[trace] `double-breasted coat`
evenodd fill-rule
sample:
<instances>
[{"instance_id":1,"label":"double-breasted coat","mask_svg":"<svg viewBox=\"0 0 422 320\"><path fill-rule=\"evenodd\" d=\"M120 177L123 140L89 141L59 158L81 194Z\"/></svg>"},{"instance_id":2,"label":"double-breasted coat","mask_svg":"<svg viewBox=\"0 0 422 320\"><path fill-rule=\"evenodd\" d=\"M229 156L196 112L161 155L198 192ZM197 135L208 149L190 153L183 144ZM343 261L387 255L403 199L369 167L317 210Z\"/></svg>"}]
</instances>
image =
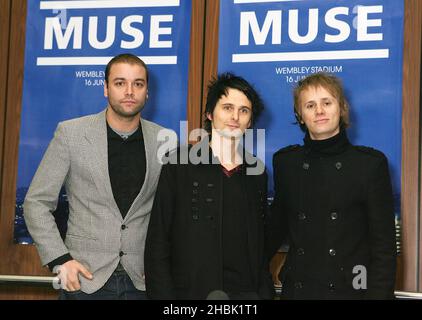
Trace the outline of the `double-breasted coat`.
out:
<instances>
[{"instance_id":1,"label":"double-breasted coat","mask_svg":"<svg viewBox=\"0 0 422 320\"><path fill-rule=\"evenodd\" d=\"M285 264L280 275L283 286L283 293L286 298L299 299L386 299L393 298L396 264L395 229L392 190L386 157L379 151L366 147L353 146L349 143L345 131L341 131L338 135L325 141L313 141L306 137L304 146L292 146L279 150L273 157L275 193L269 226L268 247L271 255L285 240L290 246Z\"/></svg>"},{"instance_id":2,"label":"double-breasted coat","mask_svg":"<svg viewBox=\"0 0 422 320\"><path fill-rule=\"evenodd\" d=\"M180 164L180 149L179 158L171 164L164 164L162 170L153 206L146 242L145 255L146 284L148 296L153 299L206 299L209 293L215 290L223 290L223 247L222 234L223 212L223 179L221 165L215 163L215 158L209 164L199 163ZM247 244L252 280L258 294L262 298L272 298L272 284L264 253L264 222L266 210L267 175L265 171L258 175L248 175L242 172L242 176L249 208L246 214Z\"/></svg>"}]
</instances>

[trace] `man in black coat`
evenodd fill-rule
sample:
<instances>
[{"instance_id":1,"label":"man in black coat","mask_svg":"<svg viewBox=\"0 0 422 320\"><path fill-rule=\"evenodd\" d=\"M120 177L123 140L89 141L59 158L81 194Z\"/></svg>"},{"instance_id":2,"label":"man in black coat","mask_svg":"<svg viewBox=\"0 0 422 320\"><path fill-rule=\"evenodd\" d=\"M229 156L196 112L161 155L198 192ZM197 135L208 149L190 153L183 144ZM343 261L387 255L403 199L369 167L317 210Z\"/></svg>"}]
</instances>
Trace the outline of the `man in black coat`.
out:
<instances>
[{"instance_id":1,"label":"man in black coat","mask_svg":"<svg viewBox=\"0 0 422 320\"><path fill-rule=\"evenodd\" d=\"M340 81L332 75L320 73L311 75L299 82L294 93L294 111L299 124L306 133L303 146L296 145L279 150L273 157L275 192L268 241L269 255L273 254L284 241L290 245L286 261L280 275L283 287L283 296L290 299L393 299L396 265L395 230L392 191L387 160L382 152L366 147L354 146L349 142L345 130L349 124L349 108L344 96Z\"/></svg>"},{"instance_id":2,"label":"man in black coat","mask_svg":"<svg viewBox=\"0 0 422 320\"><path fill-rule=\"evenodd\" d=\"M205 114L205 128L208 133L199 143L190 148L180 148L167 159L169 163L163 166L156 193L146 240L145 259L146 286L148 296L153 299L204 299L208 298L231 299L272 299L273 288L264 251L264 221L266 214L267 176L264 165L256 158L244 152L239 143L245 132L258 117L263 109L263 104L258 94L244 79L231 74L222 74L209 85Z\"/></svg>"}]
</instances>

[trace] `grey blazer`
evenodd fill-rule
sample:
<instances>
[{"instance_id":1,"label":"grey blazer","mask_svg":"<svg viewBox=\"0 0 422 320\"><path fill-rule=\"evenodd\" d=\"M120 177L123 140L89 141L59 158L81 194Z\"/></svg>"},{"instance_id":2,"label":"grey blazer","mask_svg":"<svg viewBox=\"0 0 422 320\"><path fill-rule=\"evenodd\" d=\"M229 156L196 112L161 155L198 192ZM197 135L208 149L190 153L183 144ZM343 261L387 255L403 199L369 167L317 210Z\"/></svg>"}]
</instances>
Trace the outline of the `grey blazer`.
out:
<instances>
[{"instance_id":1,"label":"grey blazer","mask_svg":"<svg viewBox=\"0 0 422 320\"><path fill-rule=\"evenodd\" d=\"M144 244L152 205L161 169L161 165L157 158L157 150L160 144L157 138L158 132L163 128L151 122L141 119L146 155L146 174L144 184L124 219L121 214L114 199L108 172L108 159L105 109L100 113L59 123L54 135L30 185L24 204L24 216L29 231L34 240L43 265L67 253L88 268L93 275L93 281L80 276L81 290L87 293L93 293L104 285L115 269L120 261L138 290L145 290L144 271ZM67 193L69 205L69 214L68 227L65 243L61 238L52 213L57 206L58 196L63 183ZM119 252L124 252L123 257L119 256ZM123 224L127 228L120 228Z\"/></svg>"}]
</instances>

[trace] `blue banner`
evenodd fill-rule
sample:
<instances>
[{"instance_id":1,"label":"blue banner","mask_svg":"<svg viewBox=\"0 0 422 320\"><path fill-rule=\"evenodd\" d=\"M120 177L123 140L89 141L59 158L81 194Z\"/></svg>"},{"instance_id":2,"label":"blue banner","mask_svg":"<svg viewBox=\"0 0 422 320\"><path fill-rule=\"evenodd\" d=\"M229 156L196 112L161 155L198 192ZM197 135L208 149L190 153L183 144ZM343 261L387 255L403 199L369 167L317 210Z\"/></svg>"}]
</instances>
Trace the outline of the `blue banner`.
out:
<instances>
[{"instance_id":1,"label":"blue banner","mask_svg":"<svg viewBox=\"0 0 422 320\"><path fill-rule=\"evenodd\" d=\"M179 121L186 119L191 10L191 0L128 0L50 1L28 0L26 35L25 63L18 166L16 215L15 225L22 226L21 231L15 229L15 240L19 242L32 241L27 236L22 217L22 203L28 187L58 123L64 120L98 112L106 107L108 101L103 97L104 70L107 63L115 55L126 52L134 54L143 59L149 68L149 99L142 113L142 117L179 132Z\"/></svg>"},{"instance_id":2,"label":"blue banner","mask_svg":"<svg viewBox=\"0 0 422 320\"><path fill-rule=\"evenodd\" d=\"M231 71L244 77L255 86L264 98L266 109L256 128L266 128L266 141L265 162L271 174L273 153L282 147L292 144L302 144L304 134L295 123L293 108L293 89L299 80L309 74L321 71L332 73L342 79L351 109L351 127L348 131L349 137L353 144L371 146L384 152L389 160L396 203L396 211L399 211L401 159L402 72L404 0L274 0L270 1L258 0L229 0L220 2L220 24L218 66L219 72ZM271 178L270 189L273 189Z\"/></svg>"}]
</instances>

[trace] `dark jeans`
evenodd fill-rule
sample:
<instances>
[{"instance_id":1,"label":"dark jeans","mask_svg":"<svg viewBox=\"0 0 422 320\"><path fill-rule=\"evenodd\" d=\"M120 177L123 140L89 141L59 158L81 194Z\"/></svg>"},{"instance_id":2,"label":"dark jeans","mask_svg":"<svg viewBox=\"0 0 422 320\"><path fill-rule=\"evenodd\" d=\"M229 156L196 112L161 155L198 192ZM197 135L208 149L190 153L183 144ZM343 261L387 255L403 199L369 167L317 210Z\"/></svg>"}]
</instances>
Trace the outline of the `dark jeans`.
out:
<instances>
[{"instance_id":1,"label":"dark jeans","mask_svg":"<svg viewBox=\"0 0 422 320\"><path fill-rule=\"evenodd\" d=\"M136 289L127 273L123 270L116 270L111 276L104 286L97 291L91 294L85 293L79 290L70 292L69 291L61 290L59 297L59 300L148 300L147 296L145 291L141 291Z\"/></svg>"}]
</instances>

